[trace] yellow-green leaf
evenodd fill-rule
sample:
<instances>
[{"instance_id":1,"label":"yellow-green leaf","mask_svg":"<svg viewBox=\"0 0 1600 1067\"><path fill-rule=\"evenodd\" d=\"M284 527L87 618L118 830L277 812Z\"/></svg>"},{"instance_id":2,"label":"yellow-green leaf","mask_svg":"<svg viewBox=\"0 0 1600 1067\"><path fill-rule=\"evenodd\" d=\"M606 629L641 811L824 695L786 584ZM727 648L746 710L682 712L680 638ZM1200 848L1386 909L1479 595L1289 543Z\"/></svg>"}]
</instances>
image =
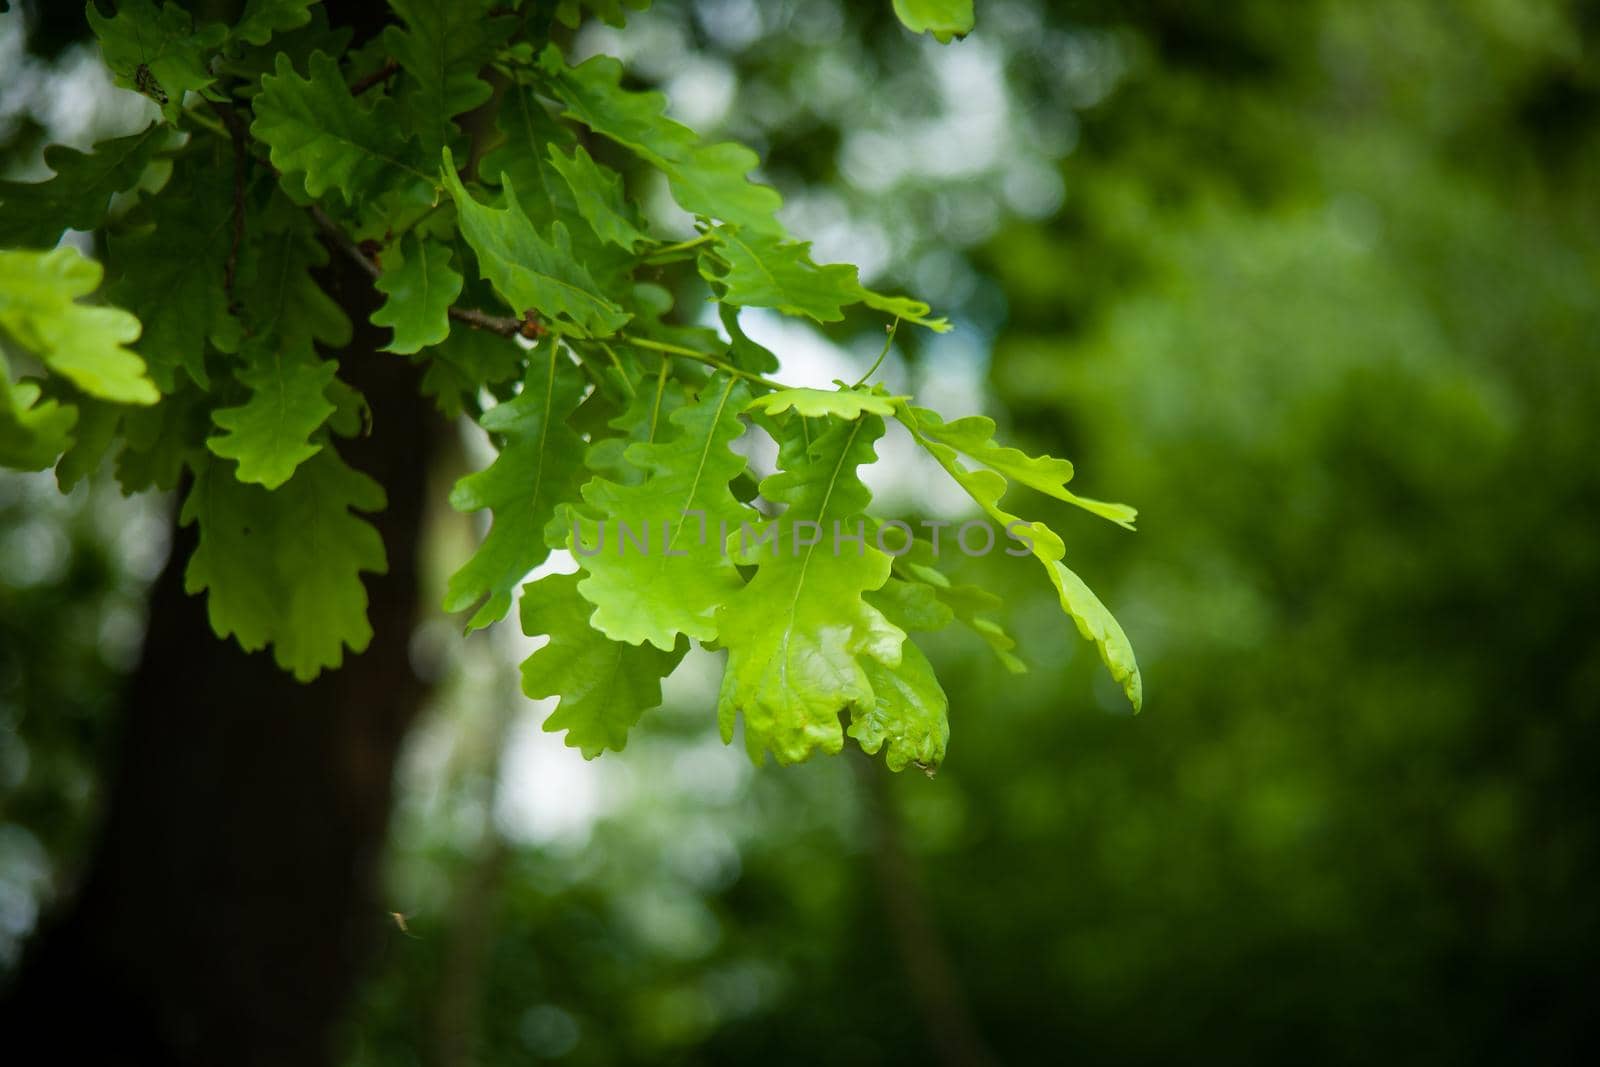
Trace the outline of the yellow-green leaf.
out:
<instances>
[{"instance_id":1,"label":"yellow-green leaf","mask_svg":"<svg viewBox=\"0 0 1600 1067\"><path fill-rule=\"evenodd\" d=\"M140 320L118 307L85 305L77 301L97 289L103 274L100 263L84 258L75 248L65 246L48 252L0 251L0 331L90 396L121 403L154 404L160 395L147 376L144 361L126 347L140 336Z\"/></svg>"}]
</instances>

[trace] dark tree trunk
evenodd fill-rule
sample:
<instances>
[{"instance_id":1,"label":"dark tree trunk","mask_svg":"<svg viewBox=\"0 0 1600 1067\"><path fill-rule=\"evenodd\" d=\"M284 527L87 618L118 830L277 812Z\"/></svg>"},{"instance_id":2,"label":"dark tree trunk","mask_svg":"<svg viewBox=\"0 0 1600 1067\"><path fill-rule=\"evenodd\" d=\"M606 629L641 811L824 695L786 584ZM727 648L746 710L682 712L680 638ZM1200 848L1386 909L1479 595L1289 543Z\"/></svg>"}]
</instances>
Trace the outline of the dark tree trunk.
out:
<instances>
[{"instance_id":1,"label":"dark tree trunk","mask_svg":"<svg viewBox=\"0 0 1600 1067\"><path fill-rule=\"evenodd\" d=\"M10 1050L33 1049L37 1062L313 1066L333 1061L332 1037L375 941L391 922L375 889L391 805L391 779L399 744L423 696L407 655L418 607L417 556L429 446L440 428L419 394L414 367L404 358L374 351L388 336L365 324L372 300L370 280L339 258L324 279L356 325L355 343L340 357L342 377L364 393L374 413L372 435L338 444L343 456L386 486L389 508L373 518L388 551L388 575L367 580L374 636L368 650L309 685L299 685L264 653L248 655L211 634L203 598L184 594L181 575L194 544L194 530L178 531L171 560L153 590L145 651L128 693L102 837L79 900L28 961L1 1028Z\"/></svg>"}]
</instances>

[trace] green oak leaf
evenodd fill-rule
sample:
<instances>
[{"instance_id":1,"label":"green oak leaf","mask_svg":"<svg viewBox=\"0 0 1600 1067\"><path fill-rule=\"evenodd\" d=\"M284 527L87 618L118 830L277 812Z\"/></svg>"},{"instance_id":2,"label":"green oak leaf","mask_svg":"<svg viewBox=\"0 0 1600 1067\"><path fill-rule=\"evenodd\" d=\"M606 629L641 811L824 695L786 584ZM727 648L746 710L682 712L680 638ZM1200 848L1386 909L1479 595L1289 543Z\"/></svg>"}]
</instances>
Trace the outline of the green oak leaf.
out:
<instances>
[{"instance_id":1,"label":"green oak leaf","mask_svg":"<svg viewBox=\"0 0 1600 1067\"><path fill-rule=\"evenodd\" d=\"M1014 530L1029 537L1031 553L1040 561L1056 590L1062 609L1073 619L1082 637L1094 643L1112 678L1120 684L1136 712L1142 705L1142 681L1132 646L1117 621L1081 579L1061 562L1066 550L1059 536L1041 522L1026 522L1000 508L999 501L1008 486L1005 477L989 469L969 471L960 462L956 449L933 436L943 430L943 420L933 411L901 403L896 417L994 522L1008 531Z\"/></svg>"},{"instance_id":2,"label":"green oak leaf","mask_svg":"<svg viewBox=\"0 0 1600 1067\"><path fill-rule=\"evenodd\" d=\"M242 13L229 32L229 41L240 41L257 46L264 45L276 34L300 28L311 22L310 7L319 0L247 0Z\"/></svg>"},{"instance_id":3,"label":"green oak leaf","mask_svg":"<svg viewBox=\"0 0 1600 1067\"><path fill-rule=\"evenodd\" d=\"M336 410L325 394L337 371L335 363L319 360L308 341L290 348L269 343L248 343L240 355L247 363L237 371L237 379L251 390L250 400L241 406L217 409L212 419L225 433L209 438L206 446L219 457L236 460L238 479L274 489L288 481L298 467L324 447L310 438Z\"/></svg>"},{"instance_id":4,"label":"green oak leaf","mask_svg":"<svg viewBox=\"0 0 1600 1067\"><path fill-rule=\"evenodd\" d=\"M807 316L819 322L840 321L844 307L860 303L940 333L950 330L947 319L931 317L928 304L906 297L885 296L860 285L855 267L843 264L818 265L809 257L810 244L724 225L712 230L717 242L701 253L698 267L703 278L721 287L723 305L769 307L795 316Z\"/></svg>"},{"instance_id":5,"label":"green oak leaf","mask_svg":"<svg viewBox=\"0 0 1600 1067\"><path fill-rule=\"evenodd\" d=\"M951 329L950 323L943 317L931 317L931 308L926 302L903 296L889 296L862 287L859 294L860 301L869 307L884 312L901 320L925 327L937 333L945 333Z\"/></svg>"},{"instance_id":6,"label":"green oak leaf","mask_svg":"<svg viewBox=\"0 0 1600 1067\"><path fill-rule=\"evenodd\" d=\"M541 54L540 67L551 80L550 89L565 106L564 114L622 146L666 175L673 197L686 212L734 224L746 231L781 237L784 231L775 216L783 201L773 188L749 180L748 173L760 164L759 157L752 150L733 142L704 145L694 131L666 116L666 95L656 91L636 92L622 88L623 65L611 56L596 56L569 68L557 48L551 45Z\"/></svg>"},{"instance_id":7,"label":"green oak leaf","mask_svg":"<svg viewBox=\"0 0 1600 1067\"><path fill-rule=\"evenodd\" d=\"M559 697L559 704L542 725L549 732L566 731L565 744L579 749L589 759L607 749L622 751L630 731L644 711L661 704L661 680L675 668L688 649L686 639L667 651L612 640L588 626L589 605L578 593L576 574L551 574L524 587L520 607L523 632L529 636L548 635L548 643L525 660L521 667L523 693L534 699Z\"/></svg>"},{"instance_id":8,"label":"green oak leaf","mask_svg":"<svg viewBox=\"0 0 1600 1067\"><path fill-rule=\"evenodd\" d=\"M721 299L728 304L774 308L787 314L810 317L819 322L835 322L843 318L842 308L860 301L862 291L855 267L846 264L816 265L809 257L809 243L785 241L759 232L743 232L725 225L714 229L717 239L714 252L708 250L699 257L702 277L725 288Z\"/></svg>"},{"instance_id":9,"label":"green oak leaf","mask_svg":"<svg viewBox=\"0 0 1600 1067\"><path fill-rule=\"evenodd\" d=\"M1136 509L1127 505L1105 502L1079 496L1066 489L1065 484L1074 476L1073 466L1068 460L1047 456L1031 457L1017 449L1000 445L994 440L995 422L984 416L968 416L947 422L923 421L922 432L930 439L945 444L1016 483L1021 484L1084 509L1132 531L1137 514Z\"/></svg>"},{"instance_id":10,"label":"green oak leaf","mask_svg":"<svg viewBox=\"0 0 1600 1067\"><path fill-rule=\"evenodd\" d=\"M577 498L584 442L566 423L583 393L579 372L561 355L552 339L544 343L545 358L532 361L520 395L485 412L479 425L501 441L499 454L489 468L458 480L450 495L451 506L463 512L491 509L493 522L477 552L449 579L444 607L447 612L461 611L483 602L467 624L469 630L484 627L503 617L510 608L513 590L550 553L543 533L559 505Z\"/></svg>"},{"instance_id":11,"label":"green oak leaf","mask_svg":"<svg viewBox=\"0 0 1600 1067\"><path fill-rule=\"evenodd\" d=\"M621 432L615 435L606 435L603 430L591 434L592 442L586 452L584 465L592 472L618 484L633 485L647 478L647 472L626 458L628 449L637 442L651 443L671 430L671 415L688 402L686 388L671 375L671 363L666 360L659 360L656 374L645 377L633 384L626 408L607 423L608 428Z\"/></svg>"},{"instance_id":12,"label":"green oak leaf","mask_svg":"<svg viewBox=\"0 0 1600 1067\"><path fill-rule=\"evenodd\" d=\"M903 644L901 662L892 668L868 657L861 661L874 694L870 702L850 705L851 724L846 731L868 755L875 755L887 745L885 760L890 770L898 772L913 764L931 775L944 760L949 737L948 700L924 652L909 638Z\"/></svg>"},{"instance_id":13,"label":"green oak leaf","mask_svg":"<svg viewBox=\"0 0 1600 1067\"><path fill-rule=\"evenodd\" d=\"M746 460L730 447L745 431L738 414L749 396L737 378L711 379L702 388L699 401L671 414L672 433L661 441L633 443L625 452L626 460L649 475L643 482L623 485L598 476L583 487L583 499L599 514L599 523L587 524L582 545L568 544L587 574L577 589L595 607L590 624L612 639L633 644L648 642L663 650L673 649L680 633L705 642L717 638L716 608L744 586L719 530L734 530L759 518L758 512L735 499L728 484L745 472ZM647 551L641 553L623 539L622 526L644 534Z\"/></svg>"},{"instance_id":14,"label":"green oak leaf","mask_svg":"<svg viewBox=\"0 0 1600 1067\"><path fill-rule=\"evenodd\" d=\"M507 174L521 195L524 209L539 227L545 227L559 219L575 220L581 218L570 186L550 161L547 151L576 145L576 139L571 126L557 121L536 91L524 86L507 87L496 113L495 122L499 143L478 161L477 173L484 182L500 184Z\"/></svg>"},{"instance_id":15,"label":"green oak leaf","mask_svg":"<svg viewBox=\"0 0 1600 1067\"><path fill-rule=\"evenodd\" d=\"M229 254L232 216L231 194L226 183L214 180L215 168L226 165L222 152L191 149L179 157L165 192L142 203L137 214L138 226L108 235L108 263L113 276L107 297L138 315L144 327L136 348L148 365L150 377L165 394L175 390L180 368L202 388L210 385L205 364L206 341L222 351L237 351L243 327L232 313L224 283L226 261ZM249 262L252 243L245 244L244 266Z\"/></svg>"},{"instance_id":16,"label":"green oak leaf","mask_svg":"<svg viewBox=\"0 0 1600 1067\"><path fill-rule=\"evenodd\" d=\"M1001 610L1003 602L998 596L979 586L968 584L955 584L936 566L934 553L924 541L913 541L906 552L895 558L896 571L905 574L909 581L924 587L960 622L969 628L988 645L1008 672L1018 674L1027 672L1026 664L1012 652L1017 643L992 616Z\"/></svg>"},{"instance_id":17,"label":"green oak leaf","mask_svg":"<svg viewBox=\"0 0 1600 1067\"><path fill-rule=\"evenodd\" d=\"M436 405L442 414L453 419L466 412L477 413L481 390L516 379L523 370L523 350L516 344L495 334L471 329L450 331L448 338L424 351L429 360L421 386L424 394L435 398Z\"/></svg>"},{"instance_id":18,"label":"green oak leaf","mask_svg":"<svg viewBox=\"0 0 1600 1067\"><path fill-rule=\"evenodd\" d=\"M84 305L76 302L99 287L103 272L99 263L86 258L73 247L65 246L47 252L0 251L0 331L90 396L121 403L148 405L158 402L160 394L147 376L145 363L126 346L138 338L141 324L135 316L117 307Z\"/></svg>"},{"instance_id":19,"label":"green oak leaf","mask_svg":"<svg viewBox=\"0 0 1600 1067\"><path fill-rule=\"evenodd\" d=\"M900 21L914 33L932 33L939 42L948 44L953 38L964 36L972 31L974 24L973 0L893 0L893 8Z\"/></svg>"},{"instance_id":20,"label":"green oak leaf","mask_svg":"<svg viewBox=\"0 0 1600 1067\"><path fill-rule=\"evenodd\" d=\"M328 263L328 251L318 239L310 217L291 203L286 194L275 189L266 209L251 221L256 230L242 249L236 293L240 316L256 338L272 337L289 346L313 339L335 350L350 343L353 327L341 306L326 293L312 275L313 270Z\"/></svg>"},{"instance_id":21,"label":"green oak leaf","mask_svg":"<svg viewBox=\"0 0 1600 1067\"><path fill-rule=\"evenodd\" d=\"M495 123L501 142L478 162L477 173L482 180L494 184L512 183L518 195L518 204L540 233L547 233L557 221L567 229L575 259L582 263L602 291L617 299L627 292L637 260L629 249L603 241L580 209L572 188L553 163L550 153L558 149L570 150L578 143L572 125L559 121L532 87L512 85L502 96Z\"/></svg>"},{"instance_id":22,"label":"green oak leaf","mask_svg":"<svg viewBox=\"0 0 1600 1067\"><path fill-rule=\"evenodd\" d=\"M892 397L863 389L845 388L830 391L810 388L794 388L779 390L759 397L747 404L747 410L760 410L774 416L792 409L800 415L807 417L835 416L846 419L856 419L867 413L892 417L896 410L896 403L910 399L909 397Z\"/></svg>"},{"instance_id":23,"label":"green oak leaf","mask_svg":"<svg viewBox=\"0 0 1600 1067\"><path fill-rule=\"evenodd\" d=\"M595 163L583 146L576 145L570 158L553 144L547 148L551 163L571 189L578 210L601 240L631 250L650 238L639 230L630 217L632 213L624 197L620 175Z\"/></svg>"},{"instance_id":24,"label":"green oak leaf","mask_svg":"<svg viewBox=\"0 0 1600 1067\"><path fill-rule=\"evenodd\" d=\"M769 747L781 763L799 762L816 750L837 754L844 742L838 714L851 706L872 707L876 698L865 659L893 668L900 665L905 633L863 598L865 593L881 588L890 576L892 560L865 539L858 553L850 543L834 543L835 520L843 534L854 535L871 498L856 469L875 460L873 442L884 432L881 418L869 414L855 421L828 420L818 429L801 418L790 418L778 426L780 472L760 483L764 498L787 506L777 519L764 525L776 538L772 544L745 543L742 533L731 538L742 561L757 565L755 576L717 611L718 638L729 654L718 706L723 739L731 741L736 715L743 714L747 747L757 761Z\"/></svg>"},{"instance_id":25,"label":"green oak leaf","mask_svg":"<svg viewBox=\"0 0 1600 1067\"><path fill-rule=\"evenodd\" d=\"M124 493L130 494L154 488L164 491L177 489L188 462L210 462L203 441L214 425L211 421L211 398L197 387L185 384L154 407L123 409L122 429L123 449L116 457L115 476Z\"/></svg>"},{"instance_id":26,"label":"green oak leaf","mask_svg":"<svg viewBox=\"0 0 1600 1067\"><path fill-rule=\"evenodd\" d=\"M287 55L279 54L274 74L264 76L253 106L255 117L249 132L268 146L270 159L288 185L297 174L306 196L316 199L337 188L347 204L374 197L408 178L431 184L431 178L415 165L416 157L394 114L393 101L381 96L372 108L364 107L350 93L336 60L318 51L310 56L307 79L300 78Z\"/></svg>"},{"instance_id":27,"label":"green oak leaf","mask_svg":"<svg viewBox=\"0 0 1600 1067\"><path fill-rule=\"evenodd\" d=\"M327 448L300 467L289 481L272 491L239 480L226 460L200 460L180 517L182 524L199 523L199 540L185 573L185 590L191 594L206 591L209 622L219 637L235 636L242 649L253 652L271 643L277 664L305 682L342 663L344 647L360 653L372 638L362 573L385 573L385 549L375 529L353 511L373 512L385 507L384 491L375 481L347 466L332 448Z\"/></svg>"},{"instance_id":28,"label":"green oak leaf","mask_svg":"<svg viewBox=\"0 0 1600 1067\"><path fill-rule=\"evenodd\" d=\"M726 356L729 343L722 339L715 329L706 326L686 325L665 321L654 306L646 306L648 296L657 287L647 284L634 286L636 318L630 323L629 333L632 337L618 342L625 347L632 345L636 339L666 344L716 359ZM662 356L661 350L647 345L639 345L631 349L646 367Z\"/></svg>"},{"instance_id":29,"label":"green oak leaf","mask_svg":"<svg viewBox=\"0 0 1600 1067\"><path fill-rule=\"evenodd\" d=\"M437 159L442 149L450 145L457 132L453 117L478 107L490 99L493 90L478 74L516 25L516 19L486 16L483 4L474 0L390 0L390 7L406 26L388 26L382 36L384 47L412 80L399 92L402 105L412 120L411 127L420 140L424 159Z\"/></svg>"},{"instance_id":30,"label":"green oak leaf","mask_svg":"<svg viewBox=\"0 0 1600 1067\"><path fill-rule=\"evenodd\" d=\"M779 369L780 362L776 355L747 336L740 325L738 309L732 305L717 303L719 317L730 338L728 353L733 363L741 369L757 373L769 373Z\"/></svg>"},{"instance_id":31,"label":"green oak leaf","mask_svg":"<svg viewBox=\"0 0 1600 1067\"><path fill-rule=\"evenodd\" d=\"M445 151L441 176L456 204L462 235L477 254L479 269L516 311L536 310L554 327L587 336L608 336L622 327L631 316L601 290L582 262L573 256L568 231L559 221L552 225L549 239L541 236L519 204L510 175L503 175L506 206L495 209L478 203L459 181L449 150Z\"/></svg>"},{"instance_id":32,"label":"green oak leaf","mask_svg":"<svg viewBox=\"0 0 1600 1067\"><path fill-rule=\"evenodd\" d=\"M269 47L251 46L236 33L230 37L227 62L218 71L236 77L258 89L261 76L273 74L278 55L286 55L299 73L307 74L310 55L319 51L329 56L344 57L354 32L349 26L332 28L325 6L313 0L306 12L308 20L298 27L275 30L269 39ZM252 36L258 36L262 23L258 21L251 28ZM266 6L270 7L279 0L266 0Z\"/></svg>"},{"instance_id":33,"label":"green oak leaf","mask_svg":"<svg viewBox=\"0 0 1600 1067\"><path fill-rule=\"evenodd\" d=\"M964 624L987 644L1007 671L1014 674L1026 673L1028 667L1012 650L1016 648L1016 641L990 616L1003 606L1000 598L979 586L968 584L952 585L945 587L935 587L938 598L951 609L956 619Z\"/></svg>"},{"instance_id":34,"label":"green oak leaf","mask_svg":"<svg viewBox=\"0 0 1600 1067\"><path fill-rule=\"evenodd\" d=\"M334 410L325 423L331 433L340 437L349 438L370 433L373 425L373 413L364 395L338 378L332 377L324 393L324 397Z\"/></svg>"},{"instance_id":35,"label":"green oak leaf","mask_svg":"<svg viewBox=\"0 0 1600 1067\"><path fill-rule=\"evenodd\" d=\"M417 353L421 348L442 343L450 333L448 311L463 289L463 277L451 264L451 250L438 242L409 234L383 255L383 273L374 285L388 298L369 320L375 325L391 327L395 334L384 350L404 354Z\"/></svg>"},{"instance_id":36,"label":"green oak leaf","mask_svg":"<svg viewBox=\"0 0 1600 1067\"><path fill-rule=\"evenodd\" d=\"M582 21L584 10L588 9L608 25L619 28L625 26L627 8L640 12L649 8L651 0L559 0L556 9L556 18L569 29L577 29Z\"/></svg>"},{"instance_id":37,"label":"green oak leaf","mask_svg":"<svg viewBox=\"0 0 1600 1067\"><path fill-rule=\"evenodd\" d=\"M72 442L72 432L79 413L73 405L62 405L54 399L40 400L40 386L31 381L13 382L4 355L0 352L0 466L29 471L41 470L52 466Z\"/></svg>"},{"instance_id":38,"label":"green oak leaf","mask_svg":"<svg viewBox=\"0 0 1600 1067\"><path fill-rule=\"evenodd\" d=\"M936 631L944 628L955 620L951 607L941 600L932 586L920 580L891 576L880 589L865 594L865 599L885 613L897 626L906 631Z\"/></svg>"},{"instance_id":39,"label":"green oak leaf","mask_svg":"<svg viewBox=\"0 0 1600 1067\"><path fill-rule=\"evenodd\" d=\"M58 487L64 492L71 492L75 486L98 472L115 444L122 443L119 434L125 415L132 411L146 412L160 409L166 402L153 408L133 409L85 397L70 406L77 408L77 419L71 443L55 464L55 473Z\"/></svg>"},{"instance_id":40,"label":"green oak leaf","mask_svg":"<svg viewBox=\"0 0 1600 1067\"><path fill-rule=\"evenodd\" d=\"M602 239L579 205L571 185L552 162L551 153L558 149L572 156L579 132L571 123L561 121L534 87L510 87L502 98L495 125L505 138L477 164L477 175L486 182L501 184L508 180L514 185L520 206L541 234L547 234L558 221L567 230L574 258L583 264L602 292L637 315L645 311L629 299L636 285L631 274L639 267L638 256L630 249ZM630 203L622 206L623 215L643 231L638 206Z\"/></svg>"},{"instance_id":41,"label":"green oak leaf","mask_svg":"<svg viewBox=\"0 0 1600 1067\"><path fill-rule=\"evenodd\" d=\"M878 753L887 743L886 764L894 772L913 764L931 775L943 761L949 738L948 700L925 654L909 639L903 644L901 663L891 668L869 658L862 661L873 689L874 701L851 706L851 724L846 732L870 755ZM881 589L865 594L865 600L882 611L893 624L906 631L938 631L953 622L953 612L927 583L891 577Z\"/></svg>"},{"instance_id":42,"label":"green oak leaf","mask_svg":"<svg viewBox=\"0 0 1600 1067\"><path fill-rule=\"evenodd\" d=\"M34 183L0 181L0 247L22 247L47 249L55 246L65 229L94 230L103 223L111 197L136 185L154 153L165 140L166 131L154 123L139 133L98 142L88 154L60 144L46 147L43 159L55 174L47 180Z\"/></svg>"},{"instance_id":43,"label":"green oak leaf","mask_svg":"<svg viewBox=\"0 0 1600 1067\"><path fill-rule=\"evenodd\" d=\"M195 28L190 14L174 3L166 3L158 10L152 0L120 0L114 17L104 17L91 0L84 13L99 42L101 53L118 86L139 92L157 103L167 121L176 122L182 111L185 92L206 90L215 80L209 68L210 57L221 47L227 35L227 27L212 22Z\"/></svg>"}]
</instances>

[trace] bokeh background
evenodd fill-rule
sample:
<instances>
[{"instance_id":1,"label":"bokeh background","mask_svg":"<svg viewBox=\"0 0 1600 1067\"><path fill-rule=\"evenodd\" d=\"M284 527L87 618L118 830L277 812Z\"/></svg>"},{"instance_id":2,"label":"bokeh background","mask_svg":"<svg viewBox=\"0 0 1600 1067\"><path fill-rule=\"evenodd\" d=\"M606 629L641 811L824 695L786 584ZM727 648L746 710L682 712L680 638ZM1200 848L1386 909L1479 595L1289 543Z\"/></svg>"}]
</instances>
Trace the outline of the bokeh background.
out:
<instances>
[{"instance_id":1,"label":"bokeh background","mask_svg":"<svg viewBox=\"0 0 1600 1067\"><path fill-rule=\"evenodd\" d=\"M452 619L421 620L413 658L435 685L431 711L408 744L388 864L385 948L345 1029L350 1067L534 1063L1583 1062L1600 1036L1600 789L1600 6L1569 0L978 2L978 32L946 48L900 31L885 2L706 0L657 4L622 30L587 28L577 50L618 53L696 128L752 143L819 258L860 262L868 281L925 296L958 325L943 338L900 336L887 373L948 414L990 413L1019 446L1074 459L1082 492L1139 506L1139 534L1039 505L1133 640L1146 676L1146 711L1134 718L1029 566L1003 557L964 561L965 577L998 592L1030 673L1013 678L980 642L953 635L930 651L951 698L951 757L932 780L853 756L759 769L714 734L715 659L692 655L623 753L589 763L538 728L547 709L518 695L516 664L530 647L509 625L463 643ZM163 563L172 500L83 485L62 498L50 473L0 476L0 972L16 966L29 934L71 895L98 817L106 752L116 744L118 684L138 658L144 592ZM131 119L69 13L43 3L0 16L0 155L7 175L33 175L47 140L85 146ZM816 384L870 363L882 336L862 321L826 333L756 315L749 329L787 360L786 380ZM905 518L961 518L963 506L891 437L874 485ZM471 529L441 513L428 581L439 589Z\"/></svg>"}]
</instances>

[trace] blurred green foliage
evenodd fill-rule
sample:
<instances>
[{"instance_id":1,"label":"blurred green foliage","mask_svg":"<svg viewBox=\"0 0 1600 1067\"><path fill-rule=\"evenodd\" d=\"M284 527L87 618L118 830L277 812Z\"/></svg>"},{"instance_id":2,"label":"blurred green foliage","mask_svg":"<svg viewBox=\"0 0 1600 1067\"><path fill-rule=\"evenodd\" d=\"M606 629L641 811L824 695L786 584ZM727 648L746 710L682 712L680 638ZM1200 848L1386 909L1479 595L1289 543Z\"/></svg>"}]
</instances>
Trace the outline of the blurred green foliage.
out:
<instances>
[{"instance_id":1,"label":"blurred green foliage","mask_svg":"<svg viewBox=\"0 0 1600 1067\"><path fill-rule=\"evenodd\" d=\"M0 480L0 976L17 963L23 938L33 930L43 910L60 901L74 887L89 848L101 794L98 777L108 745L115 743L115 705L120 678L136 662L143 625L142 594L166 553L166 526L149 505L83 485L63 496L51 474L8 474Z\"/></svg>"},{"instance_id":2,"label":"blurred green foliage","mask_svg":"<svg viewBox=\"0 0 1600 1067\"><path fill-rule=\"evenodd\" d=\"M1001 1062L1559 1062L1576 1057L1591 1036L1600 930L1589 896L1599 870L1593 767L1600 741L1600 434L1600 239L1596 17L1586 8L1505 1L1465 4L980 4L976 35L950 52L920 52L865 13L836 7L841 32L806 48L780 19L727 47L707 25L744 5L709 3L630 28L646 65L654 39L686 41L738 79L729 127L760 144L787 199L884 227L887 273L908 272L990 353L987 380L1025 447L1076 457L1084 493L1106 485L1142 509L1136 539L1060 512L1071 554L1126 623L1150 681L1147 713L1128 718L1015 560L968 564L967 576L1004 595L1032 674L1013 680L973 642L939 648L960 749L936 780L893 780L887 791L978 1029ZM632 784L587 835L519 845L491 818L487 840L405 850L395 891L415 894L420 870L447 887L411 922L356 1024L359 1063L442 1062L433 1049L474 1049L463 1062L925 1062L934 1044L881 892L870 790L838 764L747 776L712 798L691 788L705 737L664 715L622 757ZM969 173L861 161L862 144L916 160L943 64L983 66L962 48L999 59L1013 110L1008 119L1058 171L1063 195L1043 211L995 193L1017 183L1015 151ZM486 907L475 1012L438 1015L462 907ZM940 374L937 352L906 350L911 373ZM805 91L848 67L854 92ZM967 151L954 122L944 150ZM412 825L449 823L439 808Z\"/></svg>"}]
</instances>

